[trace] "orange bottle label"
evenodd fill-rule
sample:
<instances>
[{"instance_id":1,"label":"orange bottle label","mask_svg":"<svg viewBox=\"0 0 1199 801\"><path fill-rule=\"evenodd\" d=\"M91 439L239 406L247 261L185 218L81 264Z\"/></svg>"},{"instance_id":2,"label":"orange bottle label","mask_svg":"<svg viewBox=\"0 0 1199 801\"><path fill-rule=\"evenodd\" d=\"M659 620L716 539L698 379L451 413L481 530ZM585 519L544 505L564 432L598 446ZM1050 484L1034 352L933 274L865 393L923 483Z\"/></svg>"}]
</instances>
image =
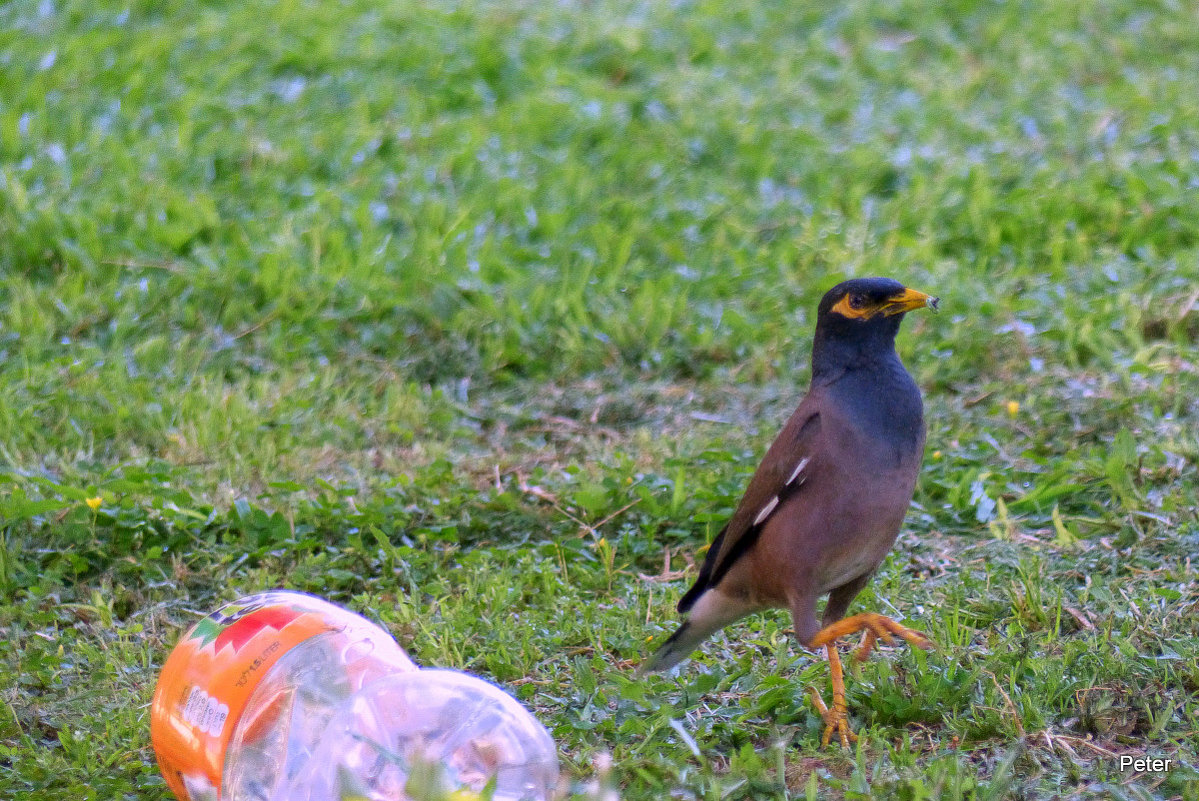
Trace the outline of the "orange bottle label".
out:
<instances>
[{"instance_id":1,"label":"orange bottle label","mask_svg":"<svg viewBox=\"0 0 1199 801\"><path fill-rule=\"evenodd\" d=\"M255 688L274 664L290 649L318 634L350 628L378 629L360 616L314 596L288 591L274 591L252 595L224 606L197 623L181 640L164 664L153 699L151 713L151 737L159 764L168 786L181 801L203 801L220 798L221 774L229 743ZM255 729L269 725L280 711L272 705L259 711L251 725Z\"/></svg>"}]
</instances>

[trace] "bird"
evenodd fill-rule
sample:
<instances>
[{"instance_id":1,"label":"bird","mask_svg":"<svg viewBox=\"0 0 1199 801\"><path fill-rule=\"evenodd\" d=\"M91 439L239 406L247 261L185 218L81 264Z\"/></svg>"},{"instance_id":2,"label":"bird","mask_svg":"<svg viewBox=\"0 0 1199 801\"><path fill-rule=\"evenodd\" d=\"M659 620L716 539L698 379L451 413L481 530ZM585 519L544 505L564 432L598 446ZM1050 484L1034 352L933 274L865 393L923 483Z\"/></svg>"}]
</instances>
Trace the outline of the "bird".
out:
<instances>
[{"instance_id":1,"label":"bird","mask_svg":"<svg viewBox=\"0 0 1199 801\"><path fill-rule=\"evenodd\" d=\"M845 748L858 737L849 726L843 672L835 641L863 631L857 659L866 659L878 638L889 644L896 635L916 647L931 649L933 643L922 633L881 614L867 612L845 617L851 602L867 584L894 544L913 496L926 439L921 392L895 351L895 340L905 313L926 307L936 313L939 299L887 277L844 280L826 292L819 303L812 349L810 388L761 460L731 518L710 545L695 582L677 604L686 620L639 669L642 674L667 670L682 661L708 636L749 614L771 608L790 609L796 641L810 650L825 649L830 666L832 709L813 687L808 690L823 721L822 747L827 747L834 732ZM829 596L819 623L816 603L825 593Z\"/></svg>"}]
</instances>

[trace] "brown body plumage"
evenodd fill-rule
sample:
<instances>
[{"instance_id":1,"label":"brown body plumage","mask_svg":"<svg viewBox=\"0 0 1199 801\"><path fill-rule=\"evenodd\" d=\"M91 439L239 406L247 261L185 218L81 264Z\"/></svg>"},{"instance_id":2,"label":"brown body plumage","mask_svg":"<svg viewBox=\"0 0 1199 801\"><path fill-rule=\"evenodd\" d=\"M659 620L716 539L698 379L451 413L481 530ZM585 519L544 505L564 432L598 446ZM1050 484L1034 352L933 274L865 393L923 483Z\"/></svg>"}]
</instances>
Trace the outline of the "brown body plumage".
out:
<instances>
[{"instance_id":1,"label":"brown body plumage","mask_svg":"<svg viewBox=\"0 0 1199 801\"><path fill-rule=\"evenodd\" d=\"M826 719L825 740L837 729L846 744L852 736L846 723L840 666L832 640L852 631L867 630L862 658L876 638L898 634L914 644L927 647L924 637L879 615L864 614L842 621L849 605L881 563L895 541L913 493L922 458L925 436L920 392L894 351L894 339L904 312L925 306L936 307L937 300L889 279L853 279L829 290L820 304L813 350L812 387L765 455L730 521L712 544L696 581L678 606L690 618L650 659L645 670L662 670L677 664L710 634L752 612L777 606L791 609L796 639L810 649L826 644L833 667L834 707L831 713L815 698ZM816 617L817 600L828 593L821 626Z\"/></svg>"}]
</instances>

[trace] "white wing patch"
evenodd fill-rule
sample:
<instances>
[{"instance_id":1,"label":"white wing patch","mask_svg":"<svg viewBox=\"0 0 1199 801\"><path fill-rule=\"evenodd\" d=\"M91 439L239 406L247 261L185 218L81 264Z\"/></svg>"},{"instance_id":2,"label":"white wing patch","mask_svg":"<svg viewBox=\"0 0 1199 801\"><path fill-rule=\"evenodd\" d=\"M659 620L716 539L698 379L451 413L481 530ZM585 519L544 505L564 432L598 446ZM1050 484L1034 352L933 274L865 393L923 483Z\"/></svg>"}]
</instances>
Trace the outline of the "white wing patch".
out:
<instances>
[{"instance_id":1,"label":"white wing patch","mask_svg":"<svg viewBox=\"0 0 1199 801\"><path fill-rule=\"evenodd\" d=\"M784 484L789 487L796 479L804 468L806 467L810 460L807 456L806 458L801 459L793 472Z\"/></svg>"},{"instance_id":2,"label":"white wing patch","mask_svg":"<svg viewBox=\"0 0 1199 801\"><path fill-rule=\"evenodd\" d=\"M752 525L755 526L759 525L767 519L779 505L780 501L780 497L776 494L770 500L759 512L753 521ZM810 459L806 457L799 462L790 476L786 481L784 486L789 487L796 482L801 473L808 464ZM800 480L801 485L804 480Z\"/></svg>"},{"instance_id":3,"label":"white wing patch","mask_svg":"<svg viewBox=\"0 0 1199 801\"><path fill-rule=\"evenodd\" d=\"M758 525L764 521L774 510L779 505L779 498L777 495L772 497L770 501L766 505L759 513L754 520L752 525Z\"/></svg>"}]
</instances>

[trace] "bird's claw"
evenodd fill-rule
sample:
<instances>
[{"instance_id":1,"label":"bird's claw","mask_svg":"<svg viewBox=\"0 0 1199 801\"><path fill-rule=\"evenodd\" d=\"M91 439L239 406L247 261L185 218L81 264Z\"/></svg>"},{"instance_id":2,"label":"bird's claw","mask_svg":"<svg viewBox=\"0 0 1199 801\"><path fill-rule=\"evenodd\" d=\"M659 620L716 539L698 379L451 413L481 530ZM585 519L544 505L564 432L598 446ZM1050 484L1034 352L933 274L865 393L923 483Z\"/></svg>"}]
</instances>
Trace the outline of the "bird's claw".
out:
<instances>
[{"instance_id":1,"label":"bird's claw","mask_svg":"<svg viewBox=\"0 0 1199 801\"><path fill-rule=\"evenodd\" d=\"M922 632L906 627L883 615L866 613L862 622L863 632L861 643L855 654L855 661L862 662L868 658L877 640L881 639L887 645L893 644L894 636L898 636L913 646L926 650L932 650L933 644Z\"/></svg>"},{"instance_id":2,"label":"bird's claw","mask_svg":"<svg viewBox=\"0 0 1199 801\"><path fill-rule=\"evenodd\" d=\"M854 662L864 662L874 649L874 643L880 640L890 646L896 637L901 638L913 646L928 651L933 649L933 642L922 633L898 623L885 616L868 612L840 622L853 626L846 631L835 631L839 624L834 624L829 627L831 637L827 637L826 642L852 632L852 628L859 628L862 632L862 644L858 646Z\"/></svg>"},{"instance_id":3,"label":"bird's claw","mask_svg":"<svg viewBox=\"0 0 1199 801\"><path fill-rule=\"evenodd\" d=\"M852 742L858 742L859 736L849 728L847 708L834 702L834 706L832 710L827 707L815 688L809 686L808 690L814 705L825 723L820 746L826 747L830 744L833 731L837 732L843 748L849 748Z\"/></svg>"}]
</instances>

